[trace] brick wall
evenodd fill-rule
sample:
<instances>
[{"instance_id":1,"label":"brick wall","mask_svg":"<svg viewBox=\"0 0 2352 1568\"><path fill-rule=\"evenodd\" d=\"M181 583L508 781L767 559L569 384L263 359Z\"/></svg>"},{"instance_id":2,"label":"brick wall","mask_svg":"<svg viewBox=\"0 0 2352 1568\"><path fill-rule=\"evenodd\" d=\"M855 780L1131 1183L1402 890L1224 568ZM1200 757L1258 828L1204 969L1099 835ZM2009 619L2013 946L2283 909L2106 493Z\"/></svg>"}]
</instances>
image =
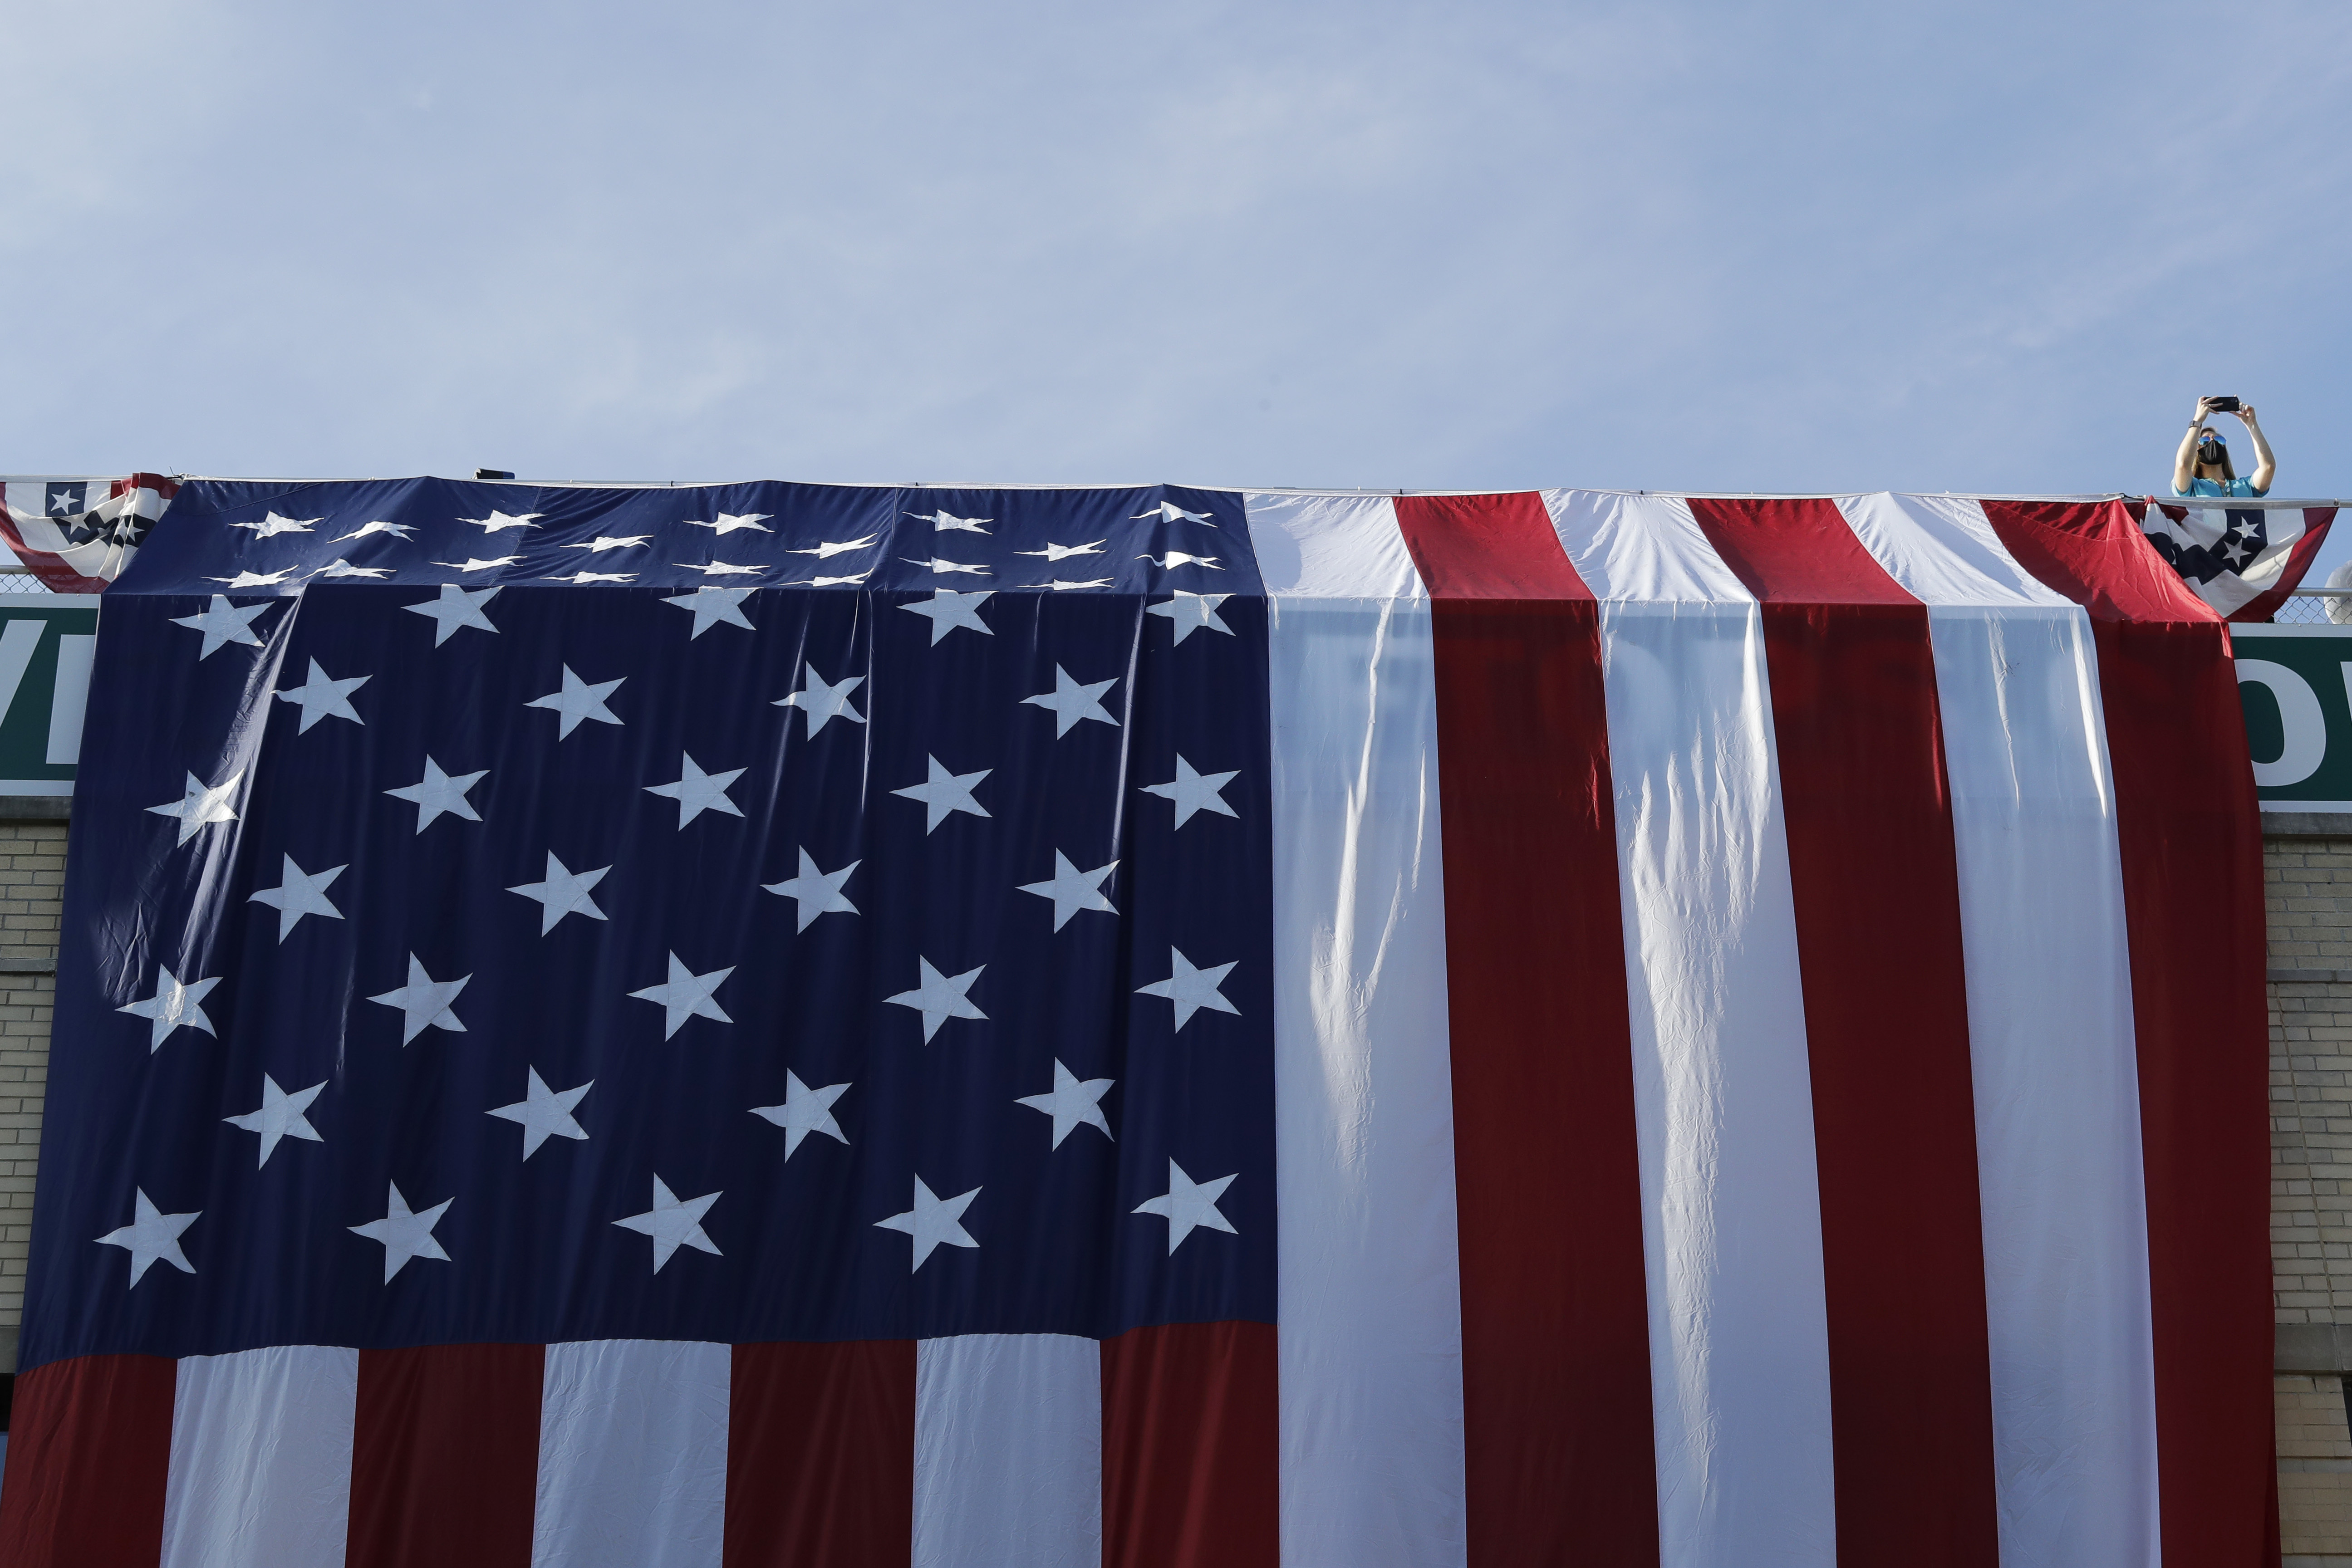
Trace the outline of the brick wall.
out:
<instances>
[{"instance_id":1,"label":"brick wall","mask_svg":"<svg viewBox=\"0 0 2352 1568\"><path fill-rule=\"evenodd\" d=\"M2352 832L2338 837L2273 837L2266 841L2265 873L2270 945L2273 1130L2273 1248L2278 1343L2276 1396L2283 1548L2295 1568L2328 1563L2352 1568L2352 1437L2342 1381L2352 1354Z\"/></svg>"},{"instance_id":2,"label":"brick wall","mask_svg":"<svg viewBox=\"0 0 2352 1568\"><path fill-rule=\"evenodd\" d=\"M67 828L63 821L0 821L0 1371L13 1370L16 1361L48 1044Z\"/></svg>"}]
</instances>

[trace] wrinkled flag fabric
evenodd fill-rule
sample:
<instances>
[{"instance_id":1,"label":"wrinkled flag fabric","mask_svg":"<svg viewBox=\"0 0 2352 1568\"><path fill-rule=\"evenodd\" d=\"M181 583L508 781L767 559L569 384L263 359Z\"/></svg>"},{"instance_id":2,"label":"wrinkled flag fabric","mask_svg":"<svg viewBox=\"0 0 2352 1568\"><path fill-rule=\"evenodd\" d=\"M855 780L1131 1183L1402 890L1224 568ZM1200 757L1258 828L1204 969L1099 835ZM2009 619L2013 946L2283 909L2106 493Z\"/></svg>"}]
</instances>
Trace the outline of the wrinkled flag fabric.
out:
<instances>
[{"instance_id":1,"label":"wrinkled flag fabric","mask_svg":"<svg viewBox=\"0 0 2352 1568\"><path fill-rule=\"evenodd\" d=\"M2224 623L2160 559L2125 507L1897 496L1752 502L1579 491L1439 497L1143 489L572 488L409 481L289 487L193 481L109 599L73 833L22 1364L0 1515L0 1560L46 1563L1276 1564L2259 1564L2271 1546L2267 1098L2259 825Z\"/></svg>"},{"instance_id":2,"label":"wrinkled flag fabric","mask_svg":"<svg viewBox=\"0 0 2352 1568\"><path fill-rule=\"evenodd\" d=\"M2266 508L2157 501L2131 504L2152 544L2195 593L2227 620L2268 622L2305 577L2323 544L2336 515L2336 507Z\"/></svg>"}]
</instances>

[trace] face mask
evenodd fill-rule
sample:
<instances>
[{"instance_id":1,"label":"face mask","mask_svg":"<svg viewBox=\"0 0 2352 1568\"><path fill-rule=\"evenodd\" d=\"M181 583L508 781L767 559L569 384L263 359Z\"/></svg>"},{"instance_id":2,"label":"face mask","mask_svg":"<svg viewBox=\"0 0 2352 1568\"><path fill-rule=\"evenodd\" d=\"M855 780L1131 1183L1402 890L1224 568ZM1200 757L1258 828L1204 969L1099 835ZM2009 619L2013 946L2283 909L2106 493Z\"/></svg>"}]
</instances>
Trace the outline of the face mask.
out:
<instances>
[{"instance_id":1,"label":"face mask","mask_svg":"<svg viewBox=\"0 0 2352 1568\"><path fill-rule=\"evenodd\" d=\"M2203 465L2219 465L2226 457L2226 447L2221 443L2209 441L2200 444L2198 448L2198 461Z\"/></svg>"}]
</instances>

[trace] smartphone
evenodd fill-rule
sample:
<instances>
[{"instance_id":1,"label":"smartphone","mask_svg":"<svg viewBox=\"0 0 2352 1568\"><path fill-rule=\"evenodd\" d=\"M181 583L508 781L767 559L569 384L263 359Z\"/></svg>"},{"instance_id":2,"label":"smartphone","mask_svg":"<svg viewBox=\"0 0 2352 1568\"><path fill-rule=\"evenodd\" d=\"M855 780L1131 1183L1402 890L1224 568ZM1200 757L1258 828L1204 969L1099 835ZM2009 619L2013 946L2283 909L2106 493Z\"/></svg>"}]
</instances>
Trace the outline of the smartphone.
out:
<instances>
[{"instance_id":1,"label":"smartphone","mask_svg":"<svg viewBox=\"0 0 2352 1568\"><path fill-rule=\"evenodd\" d=\"M2241 404L2240 399L2235 396L2210 397L2207 401L2210 411L2220 413L2234 413L2240 410Z\"/></svg>"}]
</instances>

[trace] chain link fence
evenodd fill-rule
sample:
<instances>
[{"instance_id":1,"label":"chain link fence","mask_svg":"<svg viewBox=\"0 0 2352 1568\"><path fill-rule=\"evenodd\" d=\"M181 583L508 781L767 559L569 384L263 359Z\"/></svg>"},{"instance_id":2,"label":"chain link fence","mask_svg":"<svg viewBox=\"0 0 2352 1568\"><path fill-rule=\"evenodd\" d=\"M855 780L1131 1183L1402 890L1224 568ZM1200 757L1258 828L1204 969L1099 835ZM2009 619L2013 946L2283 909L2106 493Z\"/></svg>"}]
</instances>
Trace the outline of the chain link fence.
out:
<instances>
[{"instance_id":1,"label":"chain link fence","mask_svg":"<svg viewBox=\"0 0 2352 1568\"><path fill-rule=\"evenodd\" d=\"M2352 591L2297 590L2277 608L2271 620L2277 624L2325 625L2337 622L2352 624Z\"/></svg>"}]
</instances>

